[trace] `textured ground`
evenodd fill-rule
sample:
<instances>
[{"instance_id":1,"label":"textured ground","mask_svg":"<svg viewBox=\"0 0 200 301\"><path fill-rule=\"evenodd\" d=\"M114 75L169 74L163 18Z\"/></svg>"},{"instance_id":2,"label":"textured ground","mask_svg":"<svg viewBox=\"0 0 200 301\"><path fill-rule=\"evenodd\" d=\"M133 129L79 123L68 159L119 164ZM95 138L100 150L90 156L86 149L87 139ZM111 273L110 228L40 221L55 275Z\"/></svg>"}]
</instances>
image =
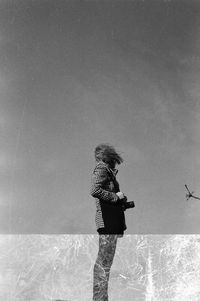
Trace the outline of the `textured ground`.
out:
<instances>
[{"instance_id":1,"label":"textured ground","mask_svg":"<svg viewBox=\"0 0 200 301\"><path fill-rule=\"evenodd\" d=\"M98 235L1 235L0 240L0 301L50 301L55 300L78 301L92 301L92 274L98 248ZM110 301L143 301L172 301L200 301L200 235L127 235L118 240L116 255L111 270L109 290Z\"/></svg>"}]
</instances>

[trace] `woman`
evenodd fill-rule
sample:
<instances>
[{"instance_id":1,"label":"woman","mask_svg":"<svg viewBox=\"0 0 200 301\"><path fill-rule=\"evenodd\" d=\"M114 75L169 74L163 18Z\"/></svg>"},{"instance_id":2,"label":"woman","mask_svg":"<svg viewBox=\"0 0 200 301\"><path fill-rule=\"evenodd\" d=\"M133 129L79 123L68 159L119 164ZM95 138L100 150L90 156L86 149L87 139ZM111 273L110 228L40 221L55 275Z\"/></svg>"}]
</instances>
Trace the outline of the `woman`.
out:
<instances>
[{"instance_id":1,"label":"woman","mask_svg":"<svg viewBox=\"0 0 200 301\"><path fill-rule=\"evenodd\" d=\"M95 218L97 230L99 234L99 250L96 262L94 266L93 296L93 301L108 301L108 283L110 271L114 256L118 237L122 237L126 228L124 210L125 210L124 205L127 199L124 194L120 192L119 185L116 179L117 170L115 168L116 164L120 165L123 161L122 157L120 156L112 146L105 144L101 144L96 147L95 152L96 166L93 172L92 179L91 194L96 200L96 218Z\"/></svg>"}]
</instances>

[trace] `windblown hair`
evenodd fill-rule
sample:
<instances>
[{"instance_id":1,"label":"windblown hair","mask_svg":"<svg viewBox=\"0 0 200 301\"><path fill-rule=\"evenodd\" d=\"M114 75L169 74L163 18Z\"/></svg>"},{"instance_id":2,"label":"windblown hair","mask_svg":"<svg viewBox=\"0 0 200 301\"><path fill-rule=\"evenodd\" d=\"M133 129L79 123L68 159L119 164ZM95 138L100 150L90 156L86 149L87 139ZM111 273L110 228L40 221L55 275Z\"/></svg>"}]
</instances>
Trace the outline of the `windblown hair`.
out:
<instances>
[{"instance_id":1,"label":"windblown hair","mask_svg":"<svg viewBox=\"0 0 200 301\"><path fill-rule=\"evenodd\" d=\"M123 160L119 153L117 153L113 146L112 146L108 144L99 144L95 149L95 158L97 162L100 161L102 161L108 164L112 164L110 163L114 162L118 164L120 164L124 161Z\"/></svg>"}]
</instances>

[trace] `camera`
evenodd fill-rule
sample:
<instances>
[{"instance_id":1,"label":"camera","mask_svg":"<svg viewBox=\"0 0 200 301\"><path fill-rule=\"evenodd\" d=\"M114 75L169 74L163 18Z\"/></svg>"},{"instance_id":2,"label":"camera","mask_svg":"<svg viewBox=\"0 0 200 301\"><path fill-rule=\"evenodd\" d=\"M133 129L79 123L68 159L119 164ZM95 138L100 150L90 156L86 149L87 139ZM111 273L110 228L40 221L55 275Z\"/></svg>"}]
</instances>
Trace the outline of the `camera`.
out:
<instances>
[{"instance_id":1,"label":"camera","mask_svg":"<svg viewBox=\"0 0 200 301\"><path fill-rule=\"evenodd\" d=\"M128 209L136 207L135 206L134 201L131 201L123 203L123 206L125 210Z\"/></svg>"},{"instance_id":2,"label":"camera","mask_svg":"<svg viewBox=\"0 0 200 301\"><path fill-rule=\"evenodd\" d=\"M128 209L136 207L135 206L135 205L134 201L127 201L127 197L125 196L124 198L120 200L120 204L121 204L124 210Z\"/></svg>"}]
</instances>

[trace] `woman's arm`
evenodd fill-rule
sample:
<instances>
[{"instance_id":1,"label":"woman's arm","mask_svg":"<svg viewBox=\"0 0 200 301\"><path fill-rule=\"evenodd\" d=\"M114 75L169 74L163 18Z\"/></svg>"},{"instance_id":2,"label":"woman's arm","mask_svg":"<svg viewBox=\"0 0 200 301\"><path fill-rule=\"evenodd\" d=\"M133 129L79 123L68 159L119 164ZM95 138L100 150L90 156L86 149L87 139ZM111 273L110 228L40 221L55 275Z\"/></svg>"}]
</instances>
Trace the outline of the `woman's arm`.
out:
<instances>
[{"instance_id":1,"label":"woman's arm","mask_svg":"<svg viewBox=\"0 0 200 301\"><path fill-rule=\"evenodd\" d=\"M90 194L94 197L104 201L112 202L116 202L120 199L119 198L116 193L108 191L104 189L105 185L105 184L108 180L108 172L106 167L102 166L97 166L94 171L92 177L92 182Z\"/></svg>"}]
</instances>

